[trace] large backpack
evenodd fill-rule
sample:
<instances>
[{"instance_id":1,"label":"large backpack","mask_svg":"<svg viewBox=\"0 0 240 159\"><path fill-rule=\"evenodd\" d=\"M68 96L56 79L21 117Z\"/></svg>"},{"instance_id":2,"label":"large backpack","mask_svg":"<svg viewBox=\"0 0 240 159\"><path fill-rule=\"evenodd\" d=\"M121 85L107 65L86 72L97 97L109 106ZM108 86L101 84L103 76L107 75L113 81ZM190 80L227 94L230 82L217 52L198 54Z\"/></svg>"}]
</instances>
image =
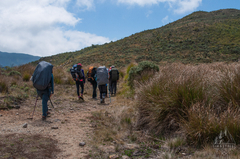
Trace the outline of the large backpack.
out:
<instances>
[{"instance_id":1,"label":"large backpack","mask_svg":"<svg viewBox=\"0 0 240 159\"><path fill-rule=\"evenodd\" d=\"M76 64L74 64L72 68L71 67L70 72L74 81L78 81L79 79L83 79L83 75L81 70L81 66Z\"/></svg>"},{"instance_id":2,"label":"large backpack","mask_svg":"<svg viewBox=\"0 0 240 159\"><path fill-rule=\"evenodd\" d=\"M97 68L97 84L100 85L104 85L108 83L108 72L105 66L101 66Z\"/></svg>"},{"instance_id":3,"label":"large backpack","mask_svg":"<svg viewBox=\"0 0 240 159\"><path fill-rule=\"evenodd\" d=\"M112 68L111 71L111 79L112 81L116 81L119 80L119 73L117 69L116 68Z\"/></svg>"},{"instance_id":4,"label":"large backpack","mask_svg":"<svg viewBox=\"0 0 240 159\"><path fill-rule=\"evenodd\" d=\"M53 65L47 62L43 61L41 61L37 66L35 69L35 70L32 77L33 85L36 89L42 91L46 89L49 85L51 80Z\"/></svg>"},{"instance_id":5,"label":"large backpack","mask_svg":"<svg viewBox=\"0 0 240 159\"><path fill-rule=\"evenodd\" d=\"M87 74L88 79L86 79L90 82L93 82L94 80L94 79L96 72L96 68L92 66L90 66L88 71Z\"/></svg>"}]
</instances>

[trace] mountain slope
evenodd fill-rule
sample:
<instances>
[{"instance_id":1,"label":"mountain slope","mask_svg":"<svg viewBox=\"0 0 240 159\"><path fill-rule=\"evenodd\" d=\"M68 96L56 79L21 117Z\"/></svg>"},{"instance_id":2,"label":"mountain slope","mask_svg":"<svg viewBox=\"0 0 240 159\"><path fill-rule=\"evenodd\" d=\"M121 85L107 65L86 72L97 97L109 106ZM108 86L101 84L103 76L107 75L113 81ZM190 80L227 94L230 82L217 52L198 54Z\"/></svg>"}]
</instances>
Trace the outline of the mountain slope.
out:
<instances>
[{"instance_id":1,"label":"mountain slope","mask_svg":"<svg viewBox=\"0 0 240 159\"><path fill-rule=\"evenodd\" d=\"M0 64L2 67L9 66L17 66L21 65L34 61L38 60L41 58L38 56L34 56L26 54L18 53L13 53L1 52L0 50Z\"/></svg>"},{"instance_id":2,"label":"mountain slope","mask_svg":"<svg viewBox=\"0 0 240 159\"><path fill-rule=\"evenodd\" d=\"M118 67L122 67L132 62L139 62L145 60L153 61L157 63L168 62L197 63L223 61L237 61L240 54L240 10L232 9L226 9L210 12L202 12L204 11L195 12L183 18L162 27L138 33L117 41L102 45L92 45L92 46L79 51L60 54L53 56L42 58L40 60L50 61L55 65L65 65L70 67L72 64L80 62L86 65L95 63L108 66L113 64Z\"/></svg>"}]
</instances>

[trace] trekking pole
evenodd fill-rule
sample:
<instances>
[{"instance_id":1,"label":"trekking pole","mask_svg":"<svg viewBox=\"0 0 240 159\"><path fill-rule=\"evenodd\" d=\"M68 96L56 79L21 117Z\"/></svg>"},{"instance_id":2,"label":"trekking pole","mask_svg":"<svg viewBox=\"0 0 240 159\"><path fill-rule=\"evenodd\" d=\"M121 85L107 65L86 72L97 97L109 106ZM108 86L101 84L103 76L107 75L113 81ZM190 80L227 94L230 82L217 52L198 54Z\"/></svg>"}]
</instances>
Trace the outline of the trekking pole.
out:
<instances>
[{"instance_id":1,"label":"trekking pole","mask_svg":"<svg viewBox=\"0 0 240 159\"><path fill-rule=\"evenodd\" d=\"M110 102L111 104L111 99L110 88L109 84L108 83L109 95Z\"/></svg>"},{"instance_id":2,"label":"trekking pole","mask_svg":"<svg viewBox=\"0 0 240 159\"><path fill-rule=\"evenodd\" d=\"M52 103L51 98L49 98L51 104L54 109L54 107Z\"/></svg>"},{"instance_id":3,"label":"trekking pole","mask_svg":"<svg viewBox=\"0 0 240 159\"><path fill-rule=\"evenodd\" d=\"M35 110L38 98L38 95L37 95L35 104L34 109L32 115L32 117L30 118L27 119L33 119L33 117Z\"/></svg>"}]
</instances>

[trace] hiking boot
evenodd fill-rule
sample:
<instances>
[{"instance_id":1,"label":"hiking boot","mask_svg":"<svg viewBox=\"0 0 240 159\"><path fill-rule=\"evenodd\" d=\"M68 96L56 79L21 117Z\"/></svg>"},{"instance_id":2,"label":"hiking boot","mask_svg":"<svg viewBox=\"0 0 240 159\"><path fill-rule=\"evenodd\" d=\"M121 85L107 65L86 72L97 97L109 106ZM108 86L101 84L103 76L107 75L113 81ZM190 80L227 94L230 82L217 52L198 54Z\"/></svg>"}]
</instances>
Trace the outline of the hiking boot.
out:
<instances>
[{"instance_id":1,"label":"hiking boot","mask_svg":"<svg viewBox=\"0 0 240 159\"><path fill-rule=\"evenodd\" d=\"M78 97L83 100L85 100L83 98L83 94L82 94Z\"/></svg>"},{"instance_id":2,"label":"hiking boot","mask_svg":"<svg viewBox=\"0 0 240 159\"><path fill-rule=\"evenodd\" d=\"M47 115L51 114L48 110L47 112Z\"/></svg>"},{"instance_id":3,"label":"hiking boot","mask_svg":"<svg viewBox=\"0 0 240 159\"><path fill-rule=\"evenodd\" d=\"M102 101L102 103L105 103L105 98L103 98Z\"/></svg>"},{"instance_id":4,"label":"hiking boot","mask_svg":"<svg viewBox=\"0 0 240 159\"><path fill-rule=\"evenodd\" d=\"M42 116L42 120L45 121L46 120L46 116Z\"/></svg>"}]
</instances>

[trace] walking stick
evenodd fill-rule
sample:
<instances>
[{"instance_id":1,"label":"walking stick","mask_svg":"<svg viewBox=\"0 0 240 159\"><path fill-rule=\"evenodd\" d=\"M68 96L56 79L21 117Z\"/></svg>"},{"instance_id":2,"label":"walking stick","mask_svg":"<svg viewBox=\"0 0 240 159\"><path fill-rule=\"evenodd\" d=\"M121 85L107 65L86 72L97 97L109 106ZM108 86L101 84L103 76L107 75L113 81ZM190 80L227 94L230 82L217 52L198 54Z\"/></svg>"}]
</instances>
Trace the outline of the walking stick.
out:
<instances>
[{"instance_id":1,"label":"walking stick","mask_svg":"<svg viewBox=\"0 0 240 159\"><path fill-rule=\"evenodd\" d=\"M50 98L49 99L51 104L53 108L54 108L54 107Z\"/></svg>"},{"instance_id":2,"label":"walking stick","mask_svg":"<svg viewBox=\"0 0 240 159\"><path fill-rule=\"evenodd\" d=\"M110 102L111 104L111 99L110 88L109 84L108 83L109 95Z\"/></svg>"},{"instance_id":3,"label":"walking stick","mask_svg":"<svg viewBox=\"0 0 240 159\"><path fill-rule=\"evenodd\" d=\"M26 118L29 119L33 119L33 117L35 110L38 98L38 95L37 95L35 104L34 109L32 115L32 117L30 118Z\"/></svg>"}]
</instances>

